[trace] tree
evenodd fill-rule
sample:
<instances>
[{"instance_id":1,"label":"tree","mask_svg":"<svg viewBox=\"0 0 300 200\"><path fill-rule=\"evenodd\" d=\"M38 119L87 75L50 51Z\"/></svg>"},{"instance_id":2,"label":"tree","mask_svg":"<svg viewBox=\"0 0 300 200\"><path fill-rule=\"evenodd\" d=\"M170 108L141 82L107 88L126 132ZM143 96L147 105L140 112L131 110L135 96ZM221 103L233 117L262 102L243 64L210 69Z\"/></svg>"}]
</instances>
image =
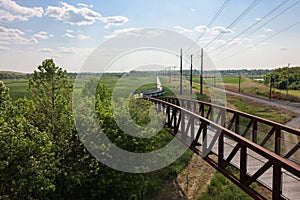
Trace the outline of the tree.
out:
<instances>
[{"instance_id":1,"label":"tree","mask_svg":"<svg viewBox=\"0 0 300 200\"><path fill-rule=\"evenodd\" d=\"M52 197L55 198L61 197L65 195L67 196L76 191L73 187L81 182L86 175L85 174L86 165L82 161L86 155L83 145L80 141L76 131L72 114L72 103L71 99L72 91L72 83L65 70L55 65L52 59L45 59L35 72L29 82L29 90L32 94L33 98L34 106L31 122L42 131L52 134L54 147L53 152L57 161L57 167L60 169L56 175L56 189Z\"/></svg>"},{"instance_id":2,"label":"tree","mask_svg":"<svg viewBox=\"0 0 300 200\"><path fill-rule=\"evenodd\" d=\"M58 134L67 131L71 130L64 130L73 126L66 125L65 122L68 121L68 125L72 120L70 117L71 106L71 102L72 86L71 82L67 76L67 72L56 66L52 59L47 59L42 62L42 65L38 66L38 71L35 70L33 76L29 81L29 90L33 95L36 106L36 120L36 125L40 130L45 131L49 131L56 137L60 137Z\"/></svg>"},{"instance_id":3,"label":"tree","mask_svg":"<svg viewBox=\"0 0 300 200\"><path fill-rule=\"evenodd\" d=\"M1 151L0 158L0 180L1 184L0 189L0 199L21 199L25 197L32 199L42 199L46 198L48 193L55 191L54 176L57 170L55 166L55 161L54 156L51 152L53 147L51 135L45 132L41 132L29 123L21 110L26 110L28 103L26 99L18 101L16 105L13 105L8 90L2 82L0 82L0 147ZM18 107L22 105L22 109Z\"/></svg>"},{"instance_id":4,"label":"tree","mask_svg":"<svg viewBox=\"0 0 300 200\"><path fill-rule=\"evenodd\" d=\"M273 82L273 79L275 83L274 87L278 89L286 89L287 87L287 83L289 82L289 89L299 90L300 88L300 67L293 67L287 68L289 67L282 67L284 68L279 68L272 71L264 76L264 80L265 84L269 84L272 79ZM288 78L288 82L287 81Z\"/></svg>"}]
</instances>

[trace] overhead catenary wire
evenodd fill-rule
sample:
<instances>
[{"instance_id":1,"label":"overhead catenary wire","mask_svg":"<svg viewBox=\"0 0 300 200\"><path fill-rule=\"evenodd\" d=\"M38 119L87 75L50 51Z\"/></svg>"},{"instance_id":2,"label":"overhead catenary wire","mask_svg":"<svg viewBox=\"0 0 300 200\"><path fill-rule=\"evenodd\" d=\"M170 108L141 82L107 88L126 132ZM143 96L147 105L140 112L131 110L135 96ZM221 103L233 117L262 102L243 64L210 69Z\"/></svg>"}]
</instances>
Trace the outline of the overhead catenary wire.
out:
<instances>
[{"instance_id":1,"label":"overhead catenary wire","mask_svg":"<svg viewBox=\"0 0 300 200\"><path fill-rule=\"evenodd\" d=\"M227 5L230 1L231 0L225 0L224 2L217 12L210 21L208 25L207 24L207 28L210 28L219 16L223 11ZM204 33L203 31L202 34L195 40L198 41L203 37Z\"/></svg>"},{"instance_id":2,"label":"overhead catenary wire","mask_svg":"<svg viewBox=\"0 0 300 200\"><path fill-rule=\"evenodd\" d=\"M255 44L245 48L235 53L225 57L226 58L220 59L222 60L218 60L219 62L225 60L226 60L237 55L246 51L268 40L269 40L283 32L284 32L290 29L299 24L300 24L300 20L295 23L289 26L274 34L256 43Z\"/></svg>"},{"instance_id":3,"label":"overhead catenary wire","mask_svg":"<svg viewBox=\"0 0 300 200\"><path fill-rule=\"evenodd\" d=\"M259 20L258 20L254 23L248 27L240 33L228 41L226 41L226 43L221 45L218 47L208 52L209 53L215 52L216 51L224 47L228 44L236 39L240 36L242 35L254 27L265 19L276 11L284 5L290 1L291 0L285 0L266 14ZM244 39L239 39L241 40L245 39L243 38Z\"/></svg>"},{"instance_id":4,"label":"overhead catenary wire","mask_svg":"<svg viewBox=\"0 0 300 200\"><path fill-rule=\"evenodd\" d=\"M230 29L232 28L239 22L253 9L262 1L260 0L254 0L251 5L249 5L247 9L242 12L230 25L226 27L226 29ZM221 38L222 36L223 38L223 34L219 34L206 45L205 44L204 48L210 47L209 46L217 40Z\"/></svg>"},{"instance_id":5,"label":"overhead catenary wire","mask_svg":"<svg viewBox=\"0 0 300 200\"><path fill-rule=\"evenodd\" d=\"M260 0L254 0L238 17L229 25L224 29L231 29L233 27L239 22L253 9L262 1ZM222 37L224 35L220 34L219 34L204 47L202 48L206 48L211 44ZM224 9L224 8L222 9L223 6L221 6L222 12ZM219 12L215 13L218 14L218 13ZM225 3L227 2L223 2ZM228 4L224 4L226 5Z\"/></svg>"},{"instance_id":6,"label":"overhead catenary wire","mask_svg":"<svg viewBox=\"0 0 300 200\"><path fill-rule=\"evenodd\" d=\"M230 1L231 0L225 0L214 16L212 18L206 27L209 28L213 25L216 20L220 15L226 7ZM202 38L205 33L206 32L202 32L198 37L196 40L197 43L201 38ZM193 46L192 44L192 47L188 48L187 51L188 53L190 50Z\"/></svg>"},{"instance_id":7,"label":"overhead catenary wire","mask_svg":"<svg viewBox=\"0 0 300 200\"><path fill-rule=\"evenodd\" d=\"M245 36L240 39L241 41L248 37L259 30L263 27L271 22L289 10L295 6L299 3L300 3L300 0L297 1L283 10L279 13L270 19L260 26L249 33ZM232 47L230 46L228 47L218 54L218 56L219 56L225 52Z\"/></svg>"}]
</instances>

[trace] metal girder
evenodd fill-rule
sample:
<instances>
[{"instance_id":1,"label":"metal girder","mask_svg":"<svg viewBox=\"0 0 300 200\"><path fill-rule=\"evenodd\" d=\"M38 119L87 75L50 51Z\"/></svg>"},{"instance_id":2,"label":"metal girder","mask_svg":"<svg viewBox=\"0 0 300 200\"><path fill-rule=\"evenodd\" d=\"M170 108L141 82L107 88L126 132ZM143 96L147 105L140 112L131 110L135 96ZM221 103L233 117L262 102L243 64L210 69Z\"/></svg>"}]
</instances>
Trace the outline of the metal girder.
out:
<instances>
[{"instance_id":1,"label":"metal girder","mask_svg":"<svg viewBox=\"0 0 300 200\"><path fill-rule=\"evenodd\" d=\"M256 199L263 199L265 198L250 186L253 182L260 182L259 178L263 176L268 170L272 169L272 185L265 185L265 187L271 191L273 199L282 199L286 197L283 193L283 181L282 176L283 172L288 173L295 177L300 183L300 166L286 159L295 153L300 147L300 142L295 146L283 157L280 155L281 151L281 132L284 131L300 136L300 131L277 123L230 109L205 103L200 103L197 101L200 116L192 111L180 107L181 103L185 104L187 108L191 109L194 102L183 99L174 100L174 98L165 98L159 99L148 99L161 107L165 108L165 113L167 117L167 124L170 128L174 128L172 134L185 144L198 155L223 174L252 197ZM256 143L257 139L258 123L271 126L271 129L261 143L264 146L275 132L275 139L274 152L268 150ZM249 162L248 160L252 155L247 152L253 152L266 160L265 163L257 168L256 172L250 173L248 167ZM240 132L239 121L240 117L245 117L250 120L242 134L237 134ZM226 141L234 141L235 144L226 158L225 154ZM225 111L234 115L227 129L225 126ZM235 166L239 171L238 175L226 169L226 166ZM250 141L242 136L247 134L252 127L252 137ZM233 162L234 157L239 157L239 163L237 167ZM213 121L215 117L211 117L216 110L218 110L216 122ZM204 115L205 106L208 106L208 114ZM235 124L234 132L230 130L231 124ZM210 155L217 155L217 161L211 158ZM209 131L213 131L214 135L209 138ZM199 121L200 125L195 125L195 120ZM217 149L213 151L214 145L218 145ZM167 102L172 100L177 105ZM217 123L221 118L221 126ZM197 109L194 104L193 109ZM218 109L212 109L213 106Z\"/></svg>"}]
</instances>

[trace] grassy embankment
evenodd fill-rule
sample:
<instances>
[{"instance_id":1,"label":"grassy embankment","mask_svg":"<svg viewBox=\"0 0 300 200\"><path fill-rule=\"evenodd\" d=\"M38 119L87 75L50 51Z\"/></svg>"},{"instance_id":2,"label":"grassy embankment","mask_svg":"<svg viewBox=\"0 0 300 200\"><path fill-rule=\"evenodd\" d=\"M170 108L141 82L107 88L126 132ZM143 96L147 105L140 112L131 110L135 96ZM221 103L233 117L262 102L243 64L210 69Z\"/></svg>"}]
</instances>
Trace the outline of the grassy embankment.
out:
<instances>
[{"instance_id":1,"label":"grassy embankment","mask_svg":"<svg viewBox=\"0 0 300 200\"><path fill-rule=\"evenodd\" d=\"M261 98L265 98L265 99L269 98L270 92L270 86L264 84L260 81L256 81L248 77L243 76L241 77L240 92L246 94L253 96L257 96ZM279 99L293 101L300 101L300 90L289 90L288 92L288 96L286 96L286 90L281 90L272 88L271 97L275 99ZM232 91L238 92L239 90L239 77L235 76L222 76L222 79L225 89ZM216 80L216 86L220 86L221 82L221 80ZM207 80L210 81L212 80Z\"/></svg>"}]
</instances>

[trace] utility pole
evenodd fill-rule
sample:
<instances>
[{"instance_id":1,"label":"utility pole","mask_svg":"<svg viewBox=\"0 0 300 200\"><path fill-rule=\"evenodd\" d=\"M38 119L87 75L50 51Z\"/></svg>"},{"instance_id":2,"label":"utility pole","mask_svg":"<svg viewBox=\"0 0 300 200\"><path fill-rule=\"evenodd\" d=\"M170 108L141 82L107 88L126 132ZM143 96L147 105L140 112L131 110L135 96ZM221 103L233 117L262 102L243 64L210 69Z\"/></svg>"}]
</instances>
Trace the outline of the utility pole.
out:
<instances>
[{"instance_id":1,"label":"utility pole","mask_svg":"<svg viewBox=\"0 0 300 200\"><path fill-rule=\"evenodd\" d=\"M288 96L289 84L289 71L290 63L288 63L287 72L287 79L286 92L286 96Z\"/></svg>"},{"instance_id":2,"label":"utility pole","mask_svg":"<svg viewBox=\"0 0 300 200\"><path fill-rule=\"evenodd\" d=\"M172 80L172 66L169 66L169 82L173 81Z\"/></svg>"},{"instance_id":3,"label":"utility pole","mask_svg":"<svg viewBox=\"0 0 300 200\"><path fill-rule=\"evenodd\" d=\"M241 91L241 75L239 75L239 94Z\"/></svg>"},{"instance_id":4,"label":"utility pole","mask_svg":"<svg viewBox=\"0 0 300 200\"><path fill-rule=\"evenodd\" d=\"M216 76L214 74L214 87L216 87Z\"/></svg>"},{"instance_id":5,"label":"utility pole","mask_svg":"<svg viewBox=\"0 0 300 200\"><path fill-rule=\"evenodd\" d=\"M203 47L201 50L201 65L200 80L200 93L202 96L203 92Z\"/></svg>"},{"instance_id":6,"label":"utility pole","mask_svg":"<svg viewBox=\"0 0 300 200\"><path fill-rule=\"evenodd\" d=\"M174 80L175 82L175 77L176 75L175 70L176 66L173 66L174 70Z\"/></svg>"},{"instance_id":7,"label":"utility pole","mask_svg":"<svg viewBox=\"0 0 300 200\"><path fill-rule=\"evenodd\" d=\"M167 83L167 68L165 66L165 80Z\"/></svg>"},{"instance_id":8,"label":"utility pole","mask_svg":"<svg viewBox=\"0 0 300 200\"><path fill-rule=\"evenodd\" d=\"M191 59L190 63L191 61L190 75L190 94L192 94L192 61L193 55L191 55Z\"/></svg>"},{"instance_id":9,"label":"utility pole","mask_svg":"<svg viewBox=\"0 0 300 200\"><path fill-rule=\"evenodd\" d=\"M274 73L273 78L273 91L274 89L273 93L275 94L276 82L276 77Z\"/></svg>"},{"instance_id":10,"label":"utility pole","mask_svg":"<svg viewBox=\"0 0 300 200\"><path fill-rule=\"evenodd\" d=\"M182 49L180 49L180 95L182 95Z\"/></svg>"},{"instance_id":11,"label":"utility pole","mask_svg":"<svg viewBox=\"0 0 300 200\"><path fill-rule=\"evenodd\" d=\"M272 79L272 75L270 78L270 86L269 97L270 101L272 97L272 82L274 82Z\"/></svg>"}]
</instances>

